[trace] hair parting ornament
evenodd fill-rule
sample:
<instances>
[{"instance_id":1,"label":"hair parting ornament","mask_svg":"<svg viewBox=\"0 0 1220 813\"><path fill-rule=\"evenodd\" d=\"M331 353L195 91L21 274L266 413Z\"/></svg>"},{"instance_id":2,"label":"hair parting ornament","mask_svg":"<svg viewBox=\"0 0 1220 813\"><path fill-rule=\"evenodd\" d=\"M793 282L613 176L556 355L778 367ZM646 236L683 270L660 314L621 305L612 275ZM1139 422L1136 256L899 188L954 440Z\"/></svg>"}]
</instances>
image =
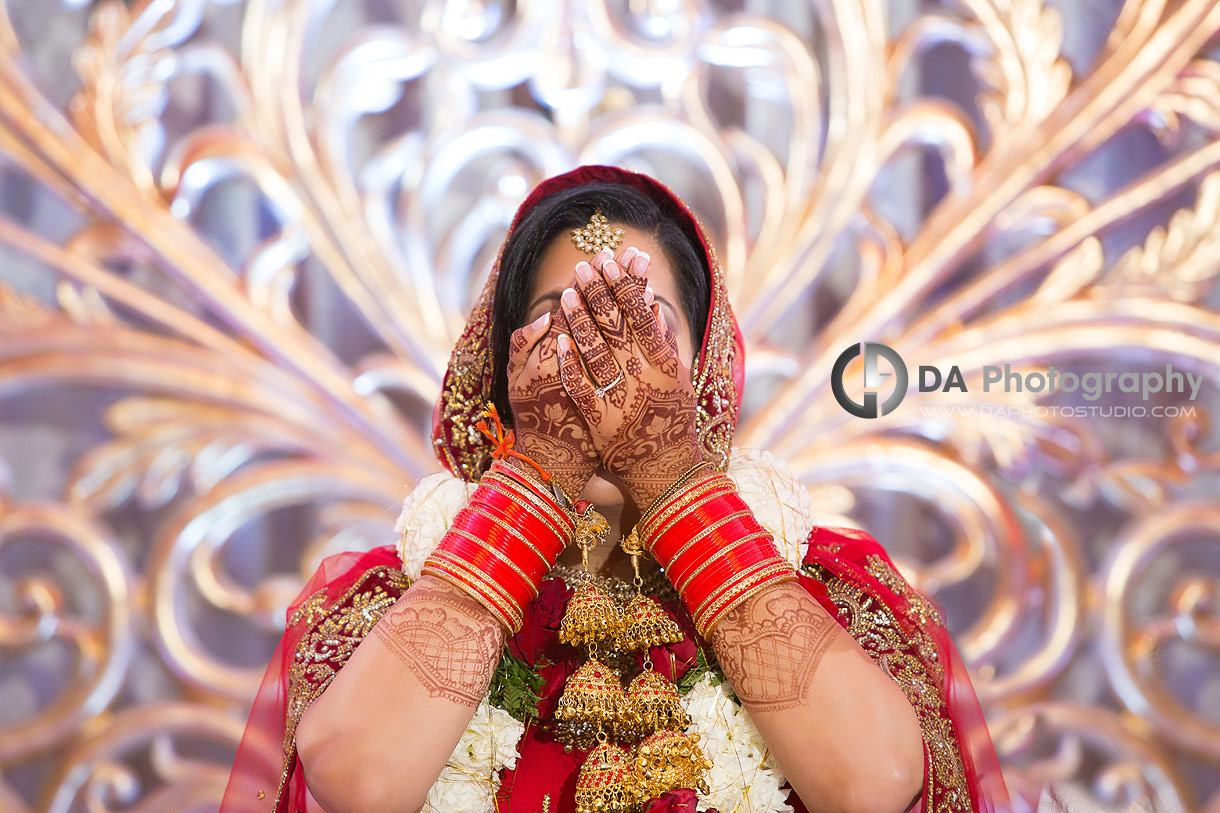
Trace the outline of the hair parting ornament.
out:
<instances>
[{"instance_id":1,"label":"hair parting ornament","mask_svg":"<svg viewBox=\"0 0 1220 813\"><path fill-rule=\"evenodd\" d=\"M594 256L606 247L613 250L618 246L622 239L624 232L623 228L610 229L608 220L599 209L595 209L588 223L584 227L572 230L571 240L576 247L590 256Z\"/></svg>"}]
</instances>

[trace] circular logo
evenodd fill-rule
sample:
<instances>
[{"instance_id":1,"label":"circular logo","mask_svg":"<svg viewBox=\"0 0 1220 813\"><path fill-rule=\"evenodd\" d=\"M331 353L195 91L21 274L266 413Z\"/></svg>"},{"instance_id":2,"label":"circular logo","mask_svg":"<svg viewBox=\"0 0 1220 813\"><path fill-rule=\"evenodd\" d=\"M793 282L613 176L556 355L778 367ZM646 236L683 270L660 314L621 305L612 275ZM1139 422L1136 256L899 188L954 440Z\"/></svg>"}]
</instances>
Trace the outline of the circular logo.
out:
<instances>
[{"instance_id":1,"label":"circular logo","mask_svg":"<svg viewBox=\"0 0 1220 813\"><path fill-rule=\"evenodd\" d=\"M863 342L848 347L836 359L832 372L831 381L834 397L847 412L857 417L876 418L893 412L904 398L908 384L908 371L900 355L887 345L875 342ZM863 353L864 359L864 386L863 403L857 403L848 396L843 384L844 373L849 363ZM878 408L878 396L876 391L886 378L894 376L894 391ZM879 371L878 357L883 357L892 369L892 373Z\"/></svg>"}]
</instances>

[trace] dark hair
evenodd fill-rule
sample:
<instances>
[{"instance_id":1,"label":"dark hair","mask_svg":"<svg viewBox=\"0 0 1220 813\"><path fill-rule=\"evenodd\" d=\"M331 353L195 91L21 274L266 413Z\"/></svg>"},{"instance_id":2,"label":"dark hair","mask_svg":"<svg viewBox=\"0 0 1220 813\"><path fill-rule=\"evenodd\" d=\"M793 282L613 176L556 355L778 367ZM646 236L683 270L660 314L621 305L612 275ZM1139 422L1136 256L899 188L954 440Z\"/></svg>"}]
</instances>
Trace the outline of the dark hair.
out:
<instances>
[{"instance_id":1,"label":"dark hair","mask_svg":"<svg viewBox=\"0 0 1220 813\"><path fill-rule=\"evenodd\" d=\"M528 296L543 255L555 238L587 224L597 208L611 223L629 226L651 236L662 248L674 272L679 291L680 304L688 319L696 353L702 345L710 298L708 265L700 240L689 220L673 206L663 206L639 190L618 183L596 182L568 188L550 195L534 206L520 218L502 252L492 314L493 399L501 415L511 415L505 367L511 335L519 326L528 306Z\"/></svg>"}]
</instances>

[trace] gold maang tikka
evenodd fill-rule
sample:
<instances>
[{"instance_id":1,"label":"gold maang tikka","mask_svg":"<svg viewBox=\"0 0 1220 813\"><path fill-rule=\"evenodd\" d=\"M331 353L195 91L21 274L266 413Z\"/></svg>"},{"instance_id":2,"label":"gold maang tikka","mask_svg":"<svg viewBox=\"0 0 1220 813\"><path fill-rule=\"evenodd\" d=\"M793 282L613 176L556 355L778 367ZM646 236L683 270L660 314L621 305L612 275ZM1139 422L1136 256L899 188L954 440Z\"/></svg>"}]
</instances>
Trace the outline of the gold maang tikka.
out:
<instances>
[{"instance_id":1,"label":"gold maang tikka","mask_svg":"<svg viewBox=\"0 0 1220 813\"><path fill-rule=\"evenodd\" d=\"M591 256L595 255L604 248L609 248L613 251L622 240L624 233L623 228L610 229L608 219L596 208L589 221L584 227L573 230L571 238L573 243L577 248Z\"/></svg>"}]
</instances>

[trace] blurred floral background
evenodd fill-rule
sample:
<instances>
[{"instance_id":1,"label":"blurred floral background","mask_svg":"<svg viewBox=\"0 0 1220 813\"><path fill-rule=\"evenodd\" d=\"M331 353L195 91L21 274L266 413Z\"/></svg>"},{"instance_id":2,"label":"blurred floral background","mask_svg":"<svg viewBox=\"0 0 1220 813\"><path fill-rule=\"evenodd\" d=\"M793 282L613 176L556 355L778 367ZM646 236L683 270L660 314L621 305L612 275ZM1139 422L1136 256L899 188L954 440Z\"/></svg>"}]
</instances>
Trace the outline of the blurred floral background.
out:
<instances>
[{"instance_id":1,"label":"blurred floral background","mask_svg":"<svg viewBox=\"0 0 1220 813\"><path fill-rule=\"evenodd\" d=\"M415 478L435 469L426 428L448 352L516 207L537 181L583 162L615 163L656 175L685 197L715 234L749 346L747 402L737 443L779 453L808 486L821 519L867 528L942 607L975 679L1012 790L1032 800L1047 781L1069 783L1107 808L1220 812L1220 453L1211 421L1220 380L1220 64L1215 62L1220 0L594 0L209 0L0 0L0 811L203 811L216 809L253 692L284 623L283 610L324 555L393 543L397 505ZM851 418L831 396L830 369L843 348L867 339L894 346L913 370L907 400L881 420ZM982 391L984 364L1024 371L1192 372L1205 380L1198 396ZM969 391L918 393L914 365L958 366Z\"/></svg>"}]
</instances>

